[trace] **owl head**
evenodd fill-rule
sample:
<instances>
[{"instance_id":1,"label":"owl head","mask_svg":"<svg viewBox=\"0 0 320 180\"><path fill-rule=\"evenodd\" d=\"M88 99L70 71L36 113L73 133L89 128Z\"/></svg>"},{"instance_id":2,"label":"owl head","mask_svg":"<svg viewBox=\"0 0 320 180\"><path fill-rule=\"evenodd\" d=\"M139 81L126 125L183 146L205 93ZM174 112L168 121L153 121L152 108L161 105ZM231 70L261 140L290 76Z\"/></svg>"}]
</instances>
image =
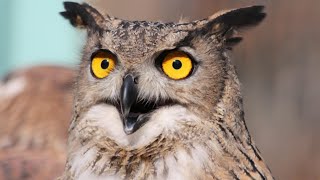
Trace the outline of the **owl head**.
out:
<instances>
[{"instance_id":1,"label":"owl head","mask_svg":"<svg viewBox=\"0 0 320 180\"><path fill-rule=\"evenodd\" d=\"M71 125L71 129L82 123L93 129L91 134L96 134L95 137L107 136L119 145L135 147L148 144L161 135L166 136L173 135L188 138L191 133L185 132L197 129L210 129L210 123L216 121L215 114L222 97L230 92L227 86L227 80L232 79L234 83L238 83L235 72L227 54L233 46L243 40L236 32L243 28L256 25L264 19L263 6L254 6L219 12L205 19L186 23L169 23L122 20L108 15L104 15L89 5L70 2L64 2L66 11L61 13L73 26L87 30L87 38L78 74L75 92L75 112L74 119Z\"/></svg>"}]
</instances>

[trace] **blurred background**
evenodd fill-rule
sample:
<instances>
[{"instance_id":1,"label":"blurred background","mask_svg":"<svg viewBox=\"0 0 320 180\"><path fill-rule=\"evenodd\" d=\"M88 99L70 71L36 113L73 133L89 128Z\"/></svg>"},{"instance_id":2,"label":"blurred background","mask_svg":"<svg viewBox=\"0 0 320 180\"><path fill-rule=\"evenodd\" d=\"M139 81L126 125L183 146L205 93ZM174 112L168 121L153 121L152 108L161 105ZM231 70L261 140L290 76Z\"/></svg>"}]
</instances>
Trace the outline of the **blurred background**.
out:
<instances>
[{"instance_id":1,"label":"blurred background","mask_svg":"<svg viewBox=\"0 0 320 180\"><path fill-rule=\"evenodd\" d=\"M320 13L320 0L293 0L289 1L253 0L151 0L125 0L121 1L113 0L91 0L90 3L107 13L123 19L138 20L178 21L182 16L192 20L205 18L218 10L256 4L264 4L268 15L265 21L257 27L244 32L244 41L234 49L232 56L237 67L243 86L246 120L250 131L276 179L320 179L320 69L320 25L319 21ZM63 10L62 0L31 0L27 1L17 0L0 0L0 76L4 78L7 73L17 69L39 65L56 65L74 68L78 62L81 55L81 49L85 36L85 32L72 28L69 23L57 14ZM6 130L4 121L7 117L0 114L0 148L1 148ZM67 113L66 122L62 123L64 129L69 118ZM12 125L12 132L18 126ZM71 90L66 90L69 98ZM2 108L2 113L8 112ZM1 152L0 154L0 167L1 165Z\"/></svg>"}]
</instances>

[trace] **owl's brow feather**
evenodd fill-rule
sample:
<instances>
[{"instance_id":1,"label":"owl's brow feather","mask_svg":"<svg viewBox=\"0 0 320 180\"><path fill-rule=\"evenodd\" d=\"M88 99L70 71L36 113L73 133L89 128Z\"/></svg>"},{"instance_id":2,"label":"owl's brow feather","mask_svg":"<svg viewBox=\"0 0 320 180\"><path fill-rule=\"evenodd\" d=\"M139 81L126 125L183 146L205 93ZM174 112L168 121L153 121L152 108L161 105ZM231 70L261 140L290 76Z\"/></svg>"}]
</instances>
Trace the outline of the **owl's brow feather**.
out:
<instances>
[{"instance_id":1,"label":"owl's brow feather","mask_svg":"<svg viewBox=\"0 0 320 180\"><path fill-rule=\"evenodd\" d=\"M174 46L176 47L180 47L187 46L193 48L195 47L193 46L192 41L193 37L194 39L192 31L187 31L188 34L182 39L175 43Z\"/></svg>"}]
</instances>

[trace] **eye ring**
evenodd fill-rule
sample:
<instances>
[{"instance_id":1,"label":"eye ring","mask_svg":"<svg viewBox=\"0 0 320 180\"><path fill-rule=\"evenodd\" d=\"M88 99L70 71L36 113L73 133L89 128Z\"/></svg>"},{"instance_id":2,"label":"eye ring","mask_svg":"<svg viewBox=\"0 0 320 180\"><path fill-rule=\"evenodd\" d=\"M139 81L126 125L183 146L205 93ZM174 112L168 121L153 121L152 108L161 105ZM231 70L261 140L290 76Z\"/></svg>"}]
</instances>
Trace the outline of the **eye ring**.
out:
<instances>
[{"instance_id":1,"label":"eye ring","mask_svg":"<svg viewBox=\"0 0 320 180\"><path fill-rule=\"evenodd\" d=\"M175 80L180 80L185 79L189 77L193 74L196 64L197 64L189 53L179 50L173 49L175 50L170 50L162 52L158 57L156 60L156 66L169 78Z\"/></svg>"},{"instance_id":2,"label":"eye ring","mask_svg":"<svg viewBox=\"0 0 320 180\"><path fill-rule=\"evenodd\" d=\"M91 58L91 62L90 69L91 67L91 72L95 78L102 79L106 77L114 70L117 63L117 57L111 52L107 50L99 50L92 54Z\"/></svg>"}]
</instances>

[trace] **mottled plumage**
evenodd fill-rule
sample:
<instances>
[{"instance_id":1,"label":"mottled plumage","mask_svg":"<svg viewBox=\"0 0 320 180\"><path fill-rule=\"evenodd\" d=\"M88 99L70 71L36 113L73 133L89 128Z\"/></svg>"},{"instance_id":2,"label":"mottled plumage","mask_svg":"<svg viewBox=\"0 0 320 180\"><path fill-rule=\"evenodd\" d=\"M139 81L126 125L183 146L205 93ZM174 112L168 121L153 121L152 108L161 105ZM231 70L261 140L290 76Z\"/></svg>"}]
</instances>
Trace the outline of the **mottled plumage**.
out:
<instances>
[{"instance_id":1,"label":"mottled plumage","mask_svg":"<svg viewBox=\"0 0 320 180\"><path fill-rule=\"evenodd\" d=\"M72 25L86 29L88 34L76 83L75 90L73 119L69 129L68 152L68 158L62 179L273 179L257 148L252 140L245 124L239 80L230 59L227 55L232 46L241 41L241 37L236 36L236 30L245 27L256 25L266 17L262 6L254 6L220 12L206 19L187 23L169 23L138 21L126 21L102 14L87 4L81 4L66 2L65 7L66 11L61 13L65 18L69 19ZM194 59L194 66L190 75L183 79L178 80L170 79L157 64L165 52L173 50L183 52ZM115 55L118 63L106 78L97 78L93 75L91 61L96 52L103 49ZM127 112L136 113L132 109L140 112L139 118L132 121L128 119ZM130 129L130 123L133 123L133 129Z\"/></svg>"}]
</instances>

